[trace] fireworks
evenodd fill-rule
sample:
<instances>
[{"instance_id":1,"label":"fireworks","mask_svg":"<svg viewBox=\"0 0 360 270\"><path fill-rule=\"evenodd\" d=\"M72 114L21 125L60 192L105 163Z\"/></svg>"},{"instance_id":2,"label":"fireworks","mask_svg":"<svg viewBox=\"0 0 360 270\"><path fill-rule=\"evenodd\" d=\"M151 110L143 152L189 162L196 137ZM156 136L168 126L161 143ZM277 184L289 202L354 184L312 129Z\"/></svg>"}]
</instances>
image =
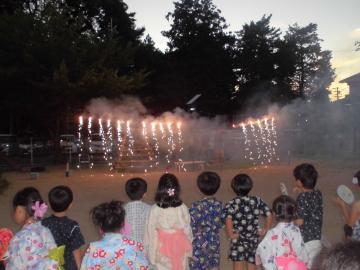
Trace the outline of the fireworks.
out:
<instances>
[{"instance_id":1,"label":"fireworks","mask_svg":"<svg viewBox=\"0 0 360 270\"><path fill-rule=\"evenodd\" d=\"M199 144L188 145L185 150L184 137L187 138L186 142L191 142L191 138L195 138L198 135L192 133L191 128L178 119L170 121L149 120L138 121L131 119L116 120L112 119L103 120L101 117L94 123L93 117L87 117L80 116L78 125L77 136L79 144L79 163L77 167L80 168L80 159L88 153L89 156L90 168L94 165L92 161L96 156L102 158L104 163L111 169L120 164L120 168L133 167L142 167L146 173L153 168L158 168L163 160L165 168L171 168L176 161L182 162L184 157L189 154L189 148L204 147ZM279 159L277 156L277 134L275 118L271 117L266 117L255 119L232 125L239 130L231 134L236 134L238 143L238 151L242 152L245 159L250 161L252 165L267 165ZM87 125L87 131L83 130ZM195 156L190 158L200 158ZM199 138L201 143L202 138Z\"/></svg>"},{"instance_id":2,"label":"fireworks","mask_svg":"<svg viewBox=\"0 0 360 270\"><path fill-rule=\"evenodd\" d=\"M266 117L254 120L250 120L246 123L234 124L232 128L241 128L243 135L245 150L245 158L249 160L253 165L265 165L270 163L275 160L279 160L276 150L277 146L277 136L275 122L275 120L272 116L271 121Z\"/></svg>"}]
</instances>

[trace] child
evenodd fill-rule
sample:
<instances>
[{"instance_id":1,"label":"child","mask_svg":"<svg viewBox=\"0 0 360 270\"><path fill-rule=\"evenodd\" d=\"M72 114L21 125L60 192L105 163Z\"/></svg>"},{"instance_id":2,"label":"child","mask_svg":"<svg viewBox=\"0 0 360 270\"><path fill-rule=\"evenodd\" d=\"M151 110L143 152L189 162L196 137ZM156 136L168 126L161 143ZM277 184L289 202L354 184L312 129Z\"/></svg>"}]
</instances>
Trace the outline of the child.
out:
<instances>
[{"instance_id":1,"label":"child","mask_svg":"<svg viewBox=\"0 0 360 270\"><path fill-rule=\"evenodd\" d=\"M140 178L132 178L126 182L125 188L127 194L132 201L125 204L126 219L130 226L131 230L130 238L143 243L144 239L144 234L146 221L150 210L150 205L147 204L141 201L147 191L147 185L146 181Z\"/></svg>"},{"instance_id":2,"label":"child","mask_svg":"<svg viewBox=\"0 0 360 270\"><path fill-rule=\"evenodd\" d=\"M360 241L350 241L343 244L339 244L328 253L326 257L323 261L321 266L321 270L360 270Z\"/></svg>"},{"instance_id":3,"label":"child","mask_svg":"<svg viewBox=\"0 0 360 270\"><path fill-rule=\"evenodd\" d=\"M53 215L43 220L42 225L49 228L58 246L65 246L64 258L65 262L65 270L77 270L80 268L81 260L81 254L80 247L85 244L84 238L80 230L79 224L75 221L67 217L66 214L68 210L71 206L73 201L73 194L70 188L66 186L57 186L50 190L48 197L51 208L53 211Z\"/></svg>"},{"instance_id":4,"label":"child","mask_svg":"<svg viewBox=\"0 0 360 270\"><path fill-rule=\"evenodd\" d=\"M351 211L348 207L344 201L339 198L336 198L335 201L342 211L346 223L344 227L345 235L346 237L356 241L360 241L360 201L355 202L352 204ZM353 184L358 187L360 188L360 171L359 171L354 175L353 180Z\"/></svg>"},{"instance_id":5,"label":"child","mask_svg":"<svg viewBox=\"0 0 360 270\"><path fill-rule=\"evenodd\" d=\"M59 265L56 261L49 258L49 252L57 247L52 235L48 228L44 227L39 221L43 216L47 210L47 206L43 201L38 190L29 186L18 192L13 199L14 215L14 219L17 224L22 226L22 228L11 240L8 251L8 259L6 267L7 270L30 270L40 269L44 270L57 269Z\"/></svg>"},{"instance_id":6,"label":"child","mask_svg":"<svg viewBox=\"0 0 360 270\"><path fill-rule=\"evenodd\" d=\"M193 244L193 259L190 265L192 270L204 270L219 269L220 261L220 240L219 231L222 227L223 224L221 219L222 209L222 203L214 198L213 196L218 190L220 186L220 179L219 175L213 172L204 172L198 176L197 181L198 188L206 196L202 199L193 203L190 209L191 222L191 226L194 237Z\"/></svg>"},{"instance_id":7,"label":"child","mask_svg":"<svg viewBox=\"0 0 360 270\"><path fill-rule=\"evenodd\" d=\"M295 222L300 228L301 232L309 258L308 267L311 269L322 249L321 238L323 215L322 194L319 190L314 190L317 180L318 174L313 165L304 163L297 166L293 172L296 182L296 187L301 191L296 200L297 204L297 213L298 217Z\"/></svg>"},{"instance_id":8,"label":"child","mask_svg":"<svg viewBox=\"0 0 360 270\"><path fill-rule=\"evenodd\" d=\"M13 236L13 235L12 231L6 228L0 228L0 270L4 270L5 269L4 260L6 260L5 254L7 254L9 244Z\"/></svg>"},{"instance_id":9,"label":"child","mask_svg":"<svg viewBox=\"0 0 360 270\"><path fill-rule=\"evenodd\" d=\"M151 264L158 270L172 269L173 270L183 270L188 268L188 259L192 253L192 236L190 224L190 217L188 209L179 197L180 191L180 186L176 177L171 174L165 174L160 178L155 199L156 203L151 208L146 228L145 237L145 246L149 248L148 252L148 256Z\"/></svg>"},{"instance_id":10,"label":"child","mask_svg":"<svg viewBox=\"0 0 360 270\"><path fill-rule=\"evenodd\" d=\"M296 202L288 196L283 195L274 200L272 210L278 223L275 227L268 231L266 235L259 245L256 252L256 256L261 261L257 263L263 265L264 270L273 270L282 269L281 266L285 266L289 263L293 264L298 270L302 269L306 269L306 265L308 258L300 230L293 222L296 217Z\"/></svg>"},{"instance_id":11,"label":"child","mask_svg":"<svg viewBox=\"0 0 360 270\"><path fill-rule=\"evenodd\" d=\"M148 269L148 263L144 253L142 243L131 240L120 233L120 231L124 225L125 211L120 201L111 201L111 202L101 204L92 209L90 213L94 224L96 226L100 229L102 235L102 239L98 241L90 243L82 262L81 266L81 270L110 270L123 269L146 270Z\"/></svg>"},{"instance_id":12,"label":"child","mask_svg":"<svg viewBox=\"0 0 360 270\"><path fill-rule=\"evenodd\" d=\"M248 270L255 270L255 254L258 243L258 237L259 235L263 236L270 227L272 220L270 210L266 204L261 198L254 196L247 196L253 186L252 178L245 174L239 174L232 179L231 187L237 196L226 204L222 216L225 220L227 233L231 240L229 258L234 262L233 267L234 270L240 270L244 269L246 264ZM259 216L266 216L266 224L264 229L260 230L259 227Z\"/></svg>"}]
</instances>

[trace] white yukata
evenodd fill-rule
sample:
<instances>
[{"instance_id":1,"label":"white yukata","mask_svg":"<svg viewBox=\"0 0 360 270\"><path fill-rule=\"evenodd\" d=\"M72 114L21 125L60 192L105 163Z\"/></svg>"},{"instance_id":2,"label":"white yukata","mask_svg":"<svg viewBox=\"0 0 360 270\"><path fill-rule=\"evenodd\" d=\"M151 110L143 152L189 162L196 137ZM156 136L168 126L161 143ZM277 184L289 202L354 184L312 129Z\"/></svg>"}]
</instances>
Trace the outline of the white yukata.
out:
<instances>
[{"instance_id":1,"label":"white yukata","mask_svg":"<svg viewBox=\"0 0 360 270\"><path fill-rule=\"evenodd\" d=\"M279 222L275 227L268 231L264 238L258 246L256 253L257 264L262 264L265 270L277 270L279 269L275 262L275 258L280 256L287 257L296 257L300 261L306 264L308 263L309 259L308 255L305 250L305 246L301 234L300 229L292 223Z\"/></svg>"},{"instance_id":2,"label":"white yukata","mask_svg":"<svg viewBox=\"0 0 360 270\"><path fill-rule=\"evenodd\" d=\"M181 246L180 242L184 240L189 242L190 248L191 249L191 244L193 239L191 230L189 210L184 203L177 207L162 208L155 204L151 207L146 227L144 242L148 252L148 258L152 266L157 270L165 270L174 269L174 268L169 257L163 255L160 251L163 246L160 241L162 233L175 235L180 231L185 237L177 243ZM188 258L192 256L192 250L188 250L181 259L181 265L180 269L188 269Z\"/></svg>"}]
</instances>

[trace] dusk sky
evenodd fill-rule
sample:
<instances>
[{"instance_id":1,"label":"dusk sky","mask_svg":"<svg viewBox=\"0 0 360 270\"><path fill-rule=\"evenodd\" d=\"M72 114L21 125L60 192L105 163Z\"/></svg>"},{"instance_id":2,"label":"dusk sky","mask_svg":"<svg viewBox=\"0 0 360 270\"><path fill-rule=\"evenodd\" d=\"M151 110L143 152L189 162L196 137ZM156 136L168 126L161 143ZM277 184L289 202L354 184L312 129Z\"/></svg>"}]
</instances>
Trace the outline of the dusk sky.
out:
<instances>
[{"instance_id":1,"label":"dusk sky","mask_svg":"<svg viewBox=\"0 0 360 270\"><path fill-rule=\"evenodd\" d=\"M323 39L322 48L333 51L333 58L332 63L337 75L336 82L356 73L360 72L360 52L355 52L354 44L356 40L360 40L360 0L346 0L342 1L328 0L303 0L301 1L287 0L214 0L214 4L220 9L229 26L229 31L237 31L241 29L242 25L252 20L257 21L265 14L272 14L271 26L279 27L284 33L290 24L298 23L301 27L311 23L318 23L318 33L320 38ZM163 51L167 48L167 39L161 35L161 31L169 29L169 23L165 18L166 14L174 9L173 0L125 0L129 7L129 12L136 12L137 26L144 26L147 34L151 36L157 47ZM332 84L331 89L338 87L342 92L341 97L348 91L346 85Z\"/></svg>"}]
</instances>

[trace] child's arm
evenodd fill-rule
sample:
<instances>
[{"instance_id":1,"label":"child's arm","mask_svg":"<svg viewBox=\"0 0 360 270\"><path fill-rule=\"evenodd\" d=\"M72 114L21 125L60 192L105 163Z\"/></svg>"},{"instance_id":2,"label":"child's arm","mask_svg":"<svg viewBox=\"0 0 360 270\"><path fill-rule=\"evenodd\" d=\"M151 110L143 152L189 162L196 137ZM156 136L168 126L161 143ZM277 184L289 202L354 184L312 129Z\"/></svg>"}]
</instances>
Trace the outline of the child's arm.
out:
<instances>
[{"instance_id":1,"label":"child's arm","mask_svg":"<svg viewBox=\"0 0 360 270\"><path fill-rule=\"evenodd\" d=\"M77 267L77 269L80 269L82 258L82 253L80 249L75 249L77 250L73 250L73 256L75 260Z\"/></svg>"},{"instance_id":2,"label":"child's arm","mask_svg":"<svg viewBox=\"0 0 360 270\"><path fill-rule=\"evenodd\" d=\"M233 229L233 223L231 218L226 218L226 230L229 237L229 238L234 239L238 238L239 235L238 234L234 234Z\"/></svg>"},{"instance_id":3,"label":"child's arm","mask_svg":"<svg viewBox=\"0 0 360 270\"><path fill-rule=\"evenodd\" d=\"M344 217L345 221L345 223L348 223L350 219L350 212L348 206L346 204L341 198L337 197L335 198L333 198L334 203L339 207Z\"/></svg>"},{"instance_id":4,"label":"child's arm","mask_svg":"<svg viewBox=\"0 0 360 270\"><path fill-rule=\"evenodd\" d=\"M348 219L347 220L347 224L352 227L355 225L360 216L360 201L359 201L357 202L356 202L352 205L351 212Z\"/></svg>"}]
</instances>

